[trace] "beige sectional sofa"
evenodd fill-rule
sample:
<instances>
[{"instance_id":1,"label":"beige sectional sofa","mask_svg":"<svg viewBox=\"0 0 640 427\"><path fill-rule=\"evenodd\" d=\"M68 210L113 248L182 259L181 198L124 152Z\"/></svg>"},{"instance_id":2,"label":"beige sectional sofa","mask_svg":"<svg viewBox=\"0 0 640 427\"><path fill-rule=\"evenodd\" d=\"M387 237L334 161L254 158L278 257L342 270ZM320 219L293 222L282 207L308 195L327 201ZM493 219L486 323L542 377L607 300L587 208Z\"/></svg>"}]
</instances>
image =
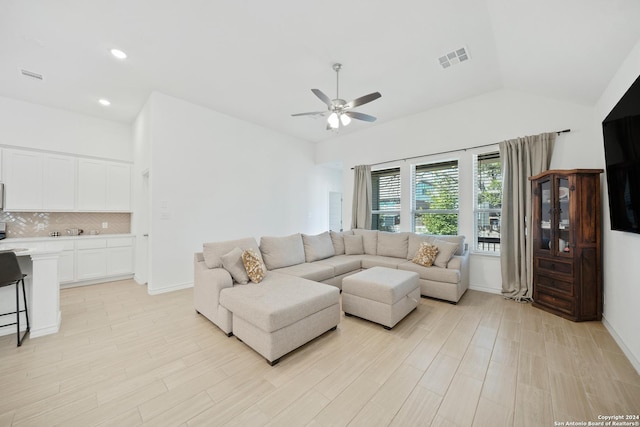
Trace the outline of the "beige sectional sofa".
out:
<instances>
[{"instance_id":1,"label":"beige sectional sofa","mask_svg":"<svg viewBox=\"0 0 640 427\"><path fill-rule=\"evenodd\" d=\"M339 295L343 278L362 270L377 266L419 273L420 295L457 303L469 286L468 249L463 236L432 236L405 232L395 233L356 229L344 232L327 232L316 235L297 234L281 237L261 237L259 247L254 237L230 241L205 243L202 252L195 253L194 266L194 308L230 336L234 334L263 356L272 364L277 362L281 356L335 327L340 322ZM238 248L244 250L251 249L261 258L268 271L261 283L239 284L232 274L233 266L225 265L225 257ZM426 268L412 261L422 242L443 245L434 266Z\"/></svg>"}]
</instances>

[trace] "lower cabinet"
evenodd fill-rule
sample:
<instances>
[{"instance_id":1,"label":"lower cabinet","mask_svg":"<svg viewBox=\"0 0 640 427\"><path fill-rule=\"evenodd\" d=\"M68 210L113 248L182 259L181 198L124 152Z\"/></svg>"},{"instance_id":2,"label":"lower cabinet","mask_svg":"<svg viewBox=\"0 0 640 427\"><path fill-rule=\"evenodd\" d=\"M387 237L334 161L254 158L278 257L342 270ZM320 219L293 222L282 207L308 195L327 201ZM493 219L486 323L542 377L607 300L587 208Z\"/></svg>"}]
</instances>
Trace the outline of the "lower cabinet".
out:
<instances>
[{"instance_id":1,"label":"lower cabinet","mask_svg":"<svg viewBox=\"0 0 640 427\"><path fill-rule=\"evenodd\" d=\"M111 278L133 275L133 237L89 238L80 237L74 241L65 241L65 247L59 258L59 278L62 285L70 285L83 282L98 282L102 280L106 281ZM69 243L72 247L69 250Z\"/></svg>"}]
</instances>

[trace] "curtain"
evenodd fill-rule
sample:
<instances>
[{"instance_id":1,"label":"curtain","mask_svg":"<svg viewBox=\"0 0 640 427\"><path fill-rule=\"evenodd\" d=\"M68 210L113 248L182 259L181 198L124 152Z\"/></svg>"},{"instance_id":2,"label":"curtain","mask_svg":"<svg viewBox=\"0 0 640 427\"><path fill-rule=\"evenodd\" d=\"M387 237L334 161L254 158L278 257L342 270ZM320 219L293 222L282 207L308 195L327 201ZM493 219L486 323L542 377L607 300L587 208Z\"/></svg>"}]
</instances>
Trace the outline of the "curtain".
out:
<instances>
[{"instance_id":1,"label":"curtain","mask_svg":"<svg viewBox=\"0 0 640 427\"><path fill-rule=\"evenodd\" d=\"M371 167L367 165L354 166L354 184L351 229L359 228L366 229L371 229L371 212L372 200L371 177Z\"/></svg>"},{"instance_id":2,"label":"curtain","mask_svg":"<svg viewBox=\"0 0 640 427\"><path fill-rule=\"evenodd\" d=\"M531 224L532 218L531 184L527 177L536 175L549 169L556 133L546 133L500 142L499 148L503 171L503 196L501 218L501 261L502 293L504 297L521 302L531 301L533 294L533 276L532 227L526 225Z\"/></svg>"}]
</instances>

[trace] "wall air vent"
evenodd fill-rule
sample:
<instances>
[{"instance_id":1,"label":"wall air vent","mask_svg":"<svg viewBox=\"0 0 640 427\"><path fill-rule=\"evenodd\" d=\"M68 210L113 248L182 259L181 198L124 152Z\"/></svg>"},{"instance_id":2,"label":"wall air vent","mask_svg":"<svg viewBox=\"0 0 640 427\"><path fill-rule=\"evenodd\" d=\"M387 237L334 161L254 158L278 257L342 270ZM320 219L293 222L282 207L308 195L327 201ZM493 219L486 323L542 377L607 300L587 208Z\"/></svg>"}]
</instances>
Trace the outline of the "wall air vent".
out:
<instances>
[{"instance_id":1,"label":"wall air vent","mask_svg":"<svg viewBox=\"0 0 640 427\"><path fill-rule=\"evenodd\" d=\"M28 70L22 69L21 68L20 72L23 76L38 80L43 80L43 75Z\"/></svg>"},{"instance_id":2,"label":"wall air vent","mask_svg":"<svg viewBox=\"0 0 640 427\"><path fill-rule=\"evenodd\" d=\"M443 69L445 69L465 61L469 60L470 58L468 51L466 47L463 47L450 52L449 52L442 56L438 58L438 62Z\"/></svg>"}]
</instances>

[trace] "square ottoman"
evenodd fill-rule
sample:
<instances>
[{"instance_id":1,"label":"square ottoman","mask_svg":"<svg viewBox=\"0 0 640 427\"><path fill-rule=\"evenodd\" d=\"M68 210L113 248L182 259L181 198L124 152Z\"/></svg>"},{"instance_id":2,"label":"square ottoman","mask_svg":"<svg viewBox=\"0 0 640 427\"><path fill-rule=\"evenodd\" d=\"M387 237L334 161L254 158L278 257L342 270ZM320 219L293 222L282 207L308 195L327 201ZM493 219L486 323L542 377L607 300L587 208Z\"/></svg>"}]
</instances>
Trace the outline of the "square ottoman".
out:
<instances>
[{"instance_id":1,"label":"square ottoman","mask_svg":"<svg viewBox=\"0 0 640 427\"><path fill-rule=\"evenodd\" d=\"M234 335L265 358L273 366L279 361L280 357L288 353L330 330L335 330L340 321L339 291L336 287L281 273L268 272L260 284L237 285L222 290L220 294L220 304L232 313L232 331Z\"/></svg>"},{"instance_id":2,"label":"square ottoman","mask_svg":"<svg viewBox=\"0 0 640 427\"><path fill-rule=\"evenodd\" d=\"M387 329L391 329L408 314L416 308L420 299L419 277L418 273L381 267L374 267L344 278L342 285L342 308L346 316L353 315L382 325Z\"/></svg>"}]
</instances>

